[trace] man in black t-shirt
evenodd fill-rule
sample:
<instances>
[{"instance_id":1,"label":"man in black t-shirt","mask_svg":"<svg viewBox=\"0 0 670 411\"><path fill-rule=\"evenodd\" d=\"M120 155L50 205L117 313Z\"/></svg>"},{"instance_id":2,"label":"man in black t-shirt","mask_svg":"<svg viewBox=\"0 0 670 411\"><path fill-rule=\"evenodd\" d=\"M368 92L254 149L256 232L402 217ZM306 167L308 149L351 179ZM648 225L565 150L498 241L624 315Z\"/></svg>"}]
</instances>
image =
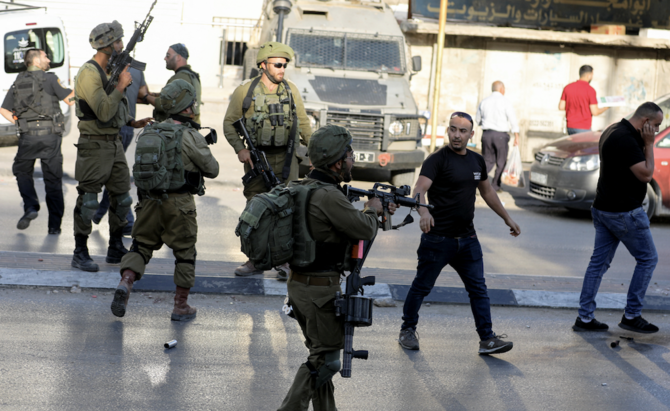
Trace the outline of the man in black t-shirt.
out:
<instances>
[{"instance_id":1,"label":"man in black t-shirt","mask_svg":"<svg viewBox=\"0 0 670 411\"><path fill-rule=\"evenodd\" d=\"M17 228L22 230L28 228L32 219L37 218L40 207L38 197L35 191L33 177L35 160L40 158L46 194L46 203L49 214L48 227L48 234L60 234L64 205L62 186L62 169L63 157L61 151L61 143L64 126L64 118L58 102L63 101L70 106L74 104L73 91L62 86L57 76L53 73L46 72L50 67L50 60L43 50L32 49L25 51L24 60L28 71L20 73L7 94L0 108L0 114L19 128L20 134L17 154L14 160L13 169L24 204L24 214L17 224Z\"/></svg>"},{"instance_id":2,"label":"man in black t-shirt","mask_svg":"<svg viewBox=\"0 0 670 411\"><path fill-rule=\"evenodd\" d=\"M595 299L602 277L609 267L619 243L623 243L637 262L629 288L625 310L619 328L642 333L656 333L659 328L640 317L645 294L657 263L658 257L650 230L649 219L642 206L647 190L647 185L652 179L654 171L654 157L653 148L655 137L663 120L663 113L660 107L651 101L641 105L630 120L623 119L607 128L601 135L599 145L601 164L596 196L591 210L596 233L594 250L585 275L580 300L579 314L573 327L574 331L608 331L608 325L597 321L594 316L596 305Z\"/></svg>"},{"instance_id":3,"label":"man in black t-shirt","mask_svg":"<svg viewBox=\"0 0 670 411\"><path fill-rule=\"evenodd\" d=\"M420 227L423 232L418 250L418 262L417 273L405 300L399 343L404 349L419 350L416 328L419 317L418 312L424 297L430 293L442 269L449 264L456 270L462 280L469 295L471 307L480 339L479 354L497 354L512 350L513 343L504 341L492 331L490 304L484 277L482 250L473 226L476 188L489 207L499 215L510 228L510 234L515 237L520 234L520 228L507 213L487 178L487 168L482 156L466 149L467 143L474 133L472 117L465 113L457 112L451 115L447 132L450 143L426 158L415 186L414 195L418 194L421 202L425 203L427 194L428 202L435 207L432 214L425 208L418 210L421 216Z\"/></svg>"}]
</instances>

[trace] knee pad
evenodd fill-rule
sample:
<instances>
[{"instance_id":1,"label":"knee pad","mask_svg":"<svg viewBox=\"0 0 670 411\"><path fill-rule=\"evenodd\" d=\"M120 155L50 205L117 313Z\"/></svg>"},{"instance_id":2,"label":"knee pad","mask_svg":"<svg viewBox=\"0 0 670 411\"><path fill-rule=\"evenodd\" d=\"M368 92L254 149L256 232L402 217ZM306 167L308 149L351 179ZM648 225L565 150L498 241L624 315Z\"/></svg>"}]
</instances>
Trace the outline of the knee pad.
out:
<instances>
[{"instance_id":1,"label":"knee pad","mask_svg":"<svg viewBox=\"0 0 670 411\"><path fill-rule=\"evenodd\" d=\"M127 191L126 193L116 196L117 203L115 211L115 214L119 217L121 221L125 221L127 215L131 208L133 202L132 198Z\"/></svg>"},{"instance_id":2,"label":"knee pad","mask_svg":"<svg viewBox=\"0 0 670 411\"><path fill-rule=\"evenodd\" d=\"M86 222L90 222L92 218L96 213L99 206L99 203L97 199L97 193L89 193L87 192L82 194L82 205L80 209L80 215Z\"/></svg>"},{"instance_id":3,"label":"knee pad","mask_svg":"<svg viewBox=\"0 0 670 411\"><path fill-rule=\"evenodd\" d=\"M317 389L332 378L341 368L340 354L340 350L336 350L334 351L330 351L325 353L324 357L325 361L323 365L317 370L317 374L315 382L315 389Z\"/></svg>"}]
</instances>

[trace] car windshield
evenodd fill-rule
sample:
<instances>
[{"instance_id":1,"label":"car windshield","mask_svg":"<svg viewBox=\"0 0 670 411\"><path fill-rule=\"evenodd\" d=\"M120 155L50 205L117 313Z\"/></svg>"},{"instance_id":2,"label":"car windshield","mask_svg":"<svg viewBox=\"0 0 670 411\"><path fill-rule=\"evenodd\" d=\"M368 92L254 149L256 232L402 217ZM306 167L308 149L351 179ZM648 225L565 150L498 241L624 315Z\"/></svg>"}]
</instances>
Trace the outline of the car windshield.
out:
<instances>
[{"instance_id":1,"label":"car windshield","mask_svg":"<svg viewBox=\"0 0 670 411\"><path fill-rule=\"evenodd\" d=\"M360 70L404 74L405 66L402 37L388 36L380 36L363 34L291 29L288 33L287 43L294 49L296 57L295 63L296 67L320 67L336 69Z\"/></svg>"}]
</instances>

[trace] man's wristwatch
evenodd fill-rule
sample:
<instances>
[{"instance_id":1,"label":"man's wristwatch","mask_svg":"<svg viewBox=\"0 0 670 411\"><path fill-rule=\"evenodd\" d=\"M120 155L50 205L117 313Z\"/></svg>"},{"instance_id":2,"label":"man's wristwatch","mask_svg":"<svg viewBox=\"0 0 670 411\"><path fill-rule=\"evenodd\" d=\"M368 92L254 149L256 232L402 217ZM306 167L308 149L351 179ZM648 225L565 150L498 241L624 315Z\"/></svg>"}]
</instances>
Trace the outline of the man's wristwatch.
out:
<instances>
[{"instance_id":1,"label":"man's wristwatch","mask_svg":"<svg viewBox=\"0 0 670 411\"><path fill-rule=\"evenodd\" d=\"M144 104L149 104L148 101L148 94L146 94L143 98L142 96L142 100Z\"/></svg>"}]
</instances>

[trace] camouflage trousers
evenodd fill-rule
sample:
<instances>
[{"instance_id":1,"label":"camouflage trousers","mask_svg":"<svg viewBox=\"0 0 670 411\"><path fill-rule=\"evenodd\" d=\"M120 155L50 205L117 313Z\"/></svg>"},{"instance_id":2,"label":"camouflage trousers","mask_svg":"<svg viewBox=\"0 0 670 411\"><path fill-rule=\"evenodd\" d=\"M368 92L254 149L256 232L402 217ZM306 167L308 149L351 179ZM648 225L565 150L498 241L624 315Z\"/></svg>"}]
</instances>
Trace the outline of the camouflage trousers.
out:
<instances>
[{"instance_id":1,"label":"camouflage trousers","mask_svg":"<svg viewBox=\"0 0 670 411\"><path fill-rule=\"evenodd\" d=\"M141 279L147 265L152 257L153 251L159 250L164 244L172 249L175 259L174 282L178 287L191 288L195 285L195 270L197 231L196 209L193 195L185 193L183 194L168 194L168 198L159 200L143 199L135 206L136 218L132 232L133 242L129 252L121 259L120 272L129 269L136 273L136 280Z\"/></svg>"},{"instance_id":2,"label":"camouflage trousers","mask_svg":"<svg viewBox=\"0 0 670 411\"><path fill-rule=\"evenodd\" d=\"M74 215L74 234L88 236L92 230L91 221L85 221L81 216L80 211L85 193L100 193L104 185L109 193L110 203L109 223L110 232L119 232L127 223L125 216L122 220L115 212L117 205L117 196L130 192L130 176L120 136L116 141L93 140L84 137L80 137L77 145L77 155L75 167L75 178L79 183L77 187L78 195Z\"/></svg>"},{"instance_id":3,"label":"camouflage trousers","mask_svg":"<svg viewBox=\"0 0 670 411\"><path fill-rule=\"evenodd\" d=\"M289 174L288 179L284 180L282 177L282 171L286 157L286 152L275 154L266 154L267 159L275 174L283 184L291 181L299 179L299 166L297 157L293 157ZM269 191L265 186L262 176L256 176L247 184L244 187L243 193L248 202L254 195ZM251 170L251 166L244 164L244 170L246 174Z\"/></svg>"},{"instance_id":4,"label":"camouflage trousers","mask_svg":"<svg viewBox=\"0 0 670 411\"><path fill-rule=\"evenodd\" d=\"M308 361L318 370L325 362L324 356L326 352L343 349L344 343L344 331L343 322L335 316L333 300L336 292L341 292L338 278L336 284L329 286L309 286L289 279L287 285L289 297L291 301L295 315L305 338L305 344L309 351ZM333 381L329 380L316 390L309 368L303 363L299 368L290 389L278 411L297 411L308 410L311 399L314 411L336 411Z\"/></svg>"}]
</instances>

